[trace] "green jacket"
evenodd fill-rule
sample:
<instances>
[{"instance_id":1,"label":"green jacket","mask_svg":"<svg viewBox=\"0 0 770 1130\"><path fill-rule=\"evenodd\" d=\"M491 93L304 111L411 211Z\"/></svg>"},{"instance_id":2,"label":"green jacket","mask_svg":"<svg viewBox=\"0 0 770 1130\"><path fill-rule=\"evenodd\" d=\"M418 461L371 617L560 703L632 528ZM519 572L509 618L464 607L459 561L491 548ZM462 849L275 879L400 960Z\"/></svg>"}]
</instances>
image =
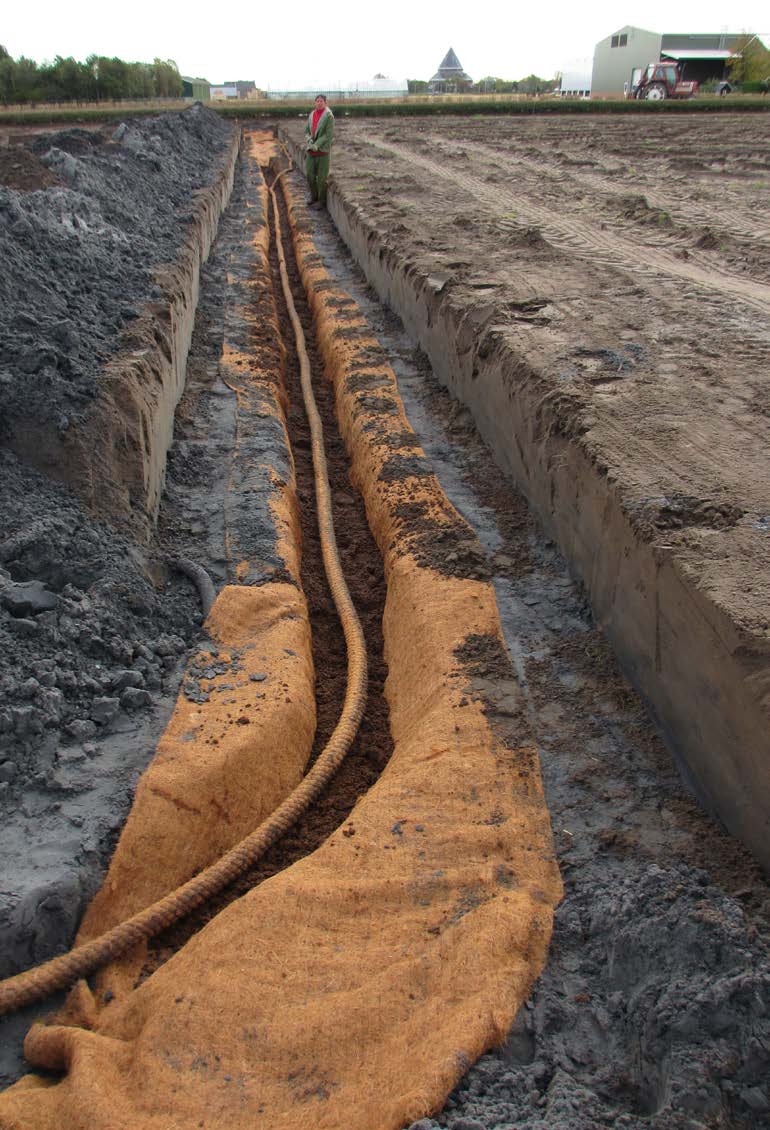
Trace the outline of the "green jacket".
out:
<instances>
[{"instance_id":1,"label":"green jacket","mask_svg":"<svg viewBox=\"0 0 770 1130\"><path fill-rule=\"evenodd\" d=\"M329 154L332 146L334 130L334 117L328 106L324 111L319 121L315 137L312 136L312 127L313 111L309 112L305 130L306 150L311 150Z\"/></svg>"}]
</instances>

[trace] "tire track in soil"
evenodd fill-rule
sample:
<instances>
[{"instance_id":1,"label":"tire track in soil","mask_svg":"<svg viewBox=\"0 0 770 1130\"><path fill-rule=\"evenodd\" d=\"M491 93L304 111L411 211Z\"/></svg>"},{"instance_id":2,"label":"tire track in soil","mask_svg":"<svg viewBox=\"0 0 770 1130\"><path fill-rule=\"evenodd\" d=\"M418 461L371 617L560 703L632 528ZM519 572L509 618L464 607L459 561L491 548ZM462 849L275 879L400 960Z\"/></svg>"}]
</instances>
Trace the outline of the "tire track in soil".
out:
<instances>
[{"instance_id":1,"label":"tire track in soil","mask_svg":"<svg viewBox=\"0 0 770 1130\"><path fill-rule=\"evenodd\" d=\"M501 186L489 187L477 178L410 151L404 145L394 145L370 136L368 144L428 173L434 181L449 182L466 192L482 207L496 215L508 209L531 225L542 228L553 247L580 256L600 267L632 271L641 285L660 287L662 276L668 276L674 282L682 280L707 292L731 296L765 315L770 307L770 286L748 281L723 269L706 270L675 257L674 253L642 246L636 241L607 230L602 230L545 207L539 207Z\"/></svg>"},{"instance_id":2,"label":"tire track in soil","mask_svg":"<svg viewBox=\"0 0 770 1130\"><path fill-rule=\"evenodd\" d=\"M545 176L556 182L554 186L567 198L569 190L565 186L565 175L569 178L570 185L620 200L628 197L628 186L620 185L611 177L595 169L583 171L570 168L565 171L564 165L557 160L550 160L544 155L527 154L526 159L509 157L499 151L480 143L464 141L462 147L487 163L493 163L499 172L509 177L514 171L517 178L523 175L540 178ZM637 186L639 195L643 195L649 205L669 213L678 226L701 228L718 225L721 232L730 237L748 241L770 242L770 227L755 222L748 226L748 217L739 217L747 223L739 223L735 209L725 210L724 200L720 200L718 208L701 207L683 194L675 197L665 196L640 181ZM682 188L679 183L672 188ZM682 239L686 233L679 233Z\"/></svg>"},{"instance_id":3,"label":"tire track in soil","mask_svg":"<svg viewBox=\"0 0 770 1130\"><path fill-rule=\"evenodd\" d=\"M590 388L590 398L601 414L602 442L612 466L632 466L640 498L655 498L672 492L707 498L727 491L747 509L764 514L762 459L765 418L752 410L750 399L759 395L742 370L743 358L755 367L758 345L765 356L765 320L753 318L745 307L730 303L717 290L697 296L666 276L644 291L639 285L640 278L617 262L600 271L573 258L562 271L533 264L531 273L522 256L506 263L498 219L505 206L493 187L476 182L494 208L482 203L483 211L497 218L491 237L482 220L475 250L463 251L464 225L455 233L450 222L445 246L436 247L442 233L438 225L419 227L420 202L408 216L409 240L398 232L399 192L384 197L383 229L394 222L393 246L414 248L422 235L426 239L425 263L440 262L439 272L459 266L461 301L470 303L476 280L487 282L486 267L498 289L502 324L509 316L505 303L509 275L518 296L527 286L532 296L548 293L557 315L557 336L529 337L522 348L534 348L535 341L560 352L548 354L553 365L576 371L576 388ZM588 386L592 373L572 345L581 343L588 325L593 334L586 344L604 346L603 334L614 343L621 326L639 333L631 340L644 343L645 358L628 378L617 382L604 368ZM429 163L431 213L477 220L480 210L465 196L456 180L433 176L434 164ZM367 135L362 154L357 166L362 176L373 166L379 171L384 150ZM715 376L713 360L729 348L730 362ZM596 306L588 295L612 293L613 305ZM668 379L675 365L687 372L687 385ZM745 473L747 450L759 468L754 475ZM397 178L405 171L389 160L388 175ZM425 187L428 177L418 169L411 180ZM632 398L638 409L633 420L627 404ZM752 348L741 354L747 336ZM413 144L428 145L418 134ZM643 424L649 414L655 427ZM402 149L392 146L400 162Z\"/></svg>"},{"instance_id":4,"label":"tire track in soil","mask_svg":"<svg viewBox=\"0 0 770 1130\"><path fill-rule=\"evenodd\" d=\"M357 736L332 784L294 827L248 872L189 917L158 936L150 945L142 980L157 969L196 932L235 899L315 850L344 820L356 802L379 777L392 753L388 707L383 693L387 669L383 656L382 623L386 591L382 560L367 523L363 500L350 483L348 457L338 430L332 385L325 379L315 343L313 323L288 235L284 247L293 295L305 336L314 379L314 392L324 426L327 466L332 493L337 544L350 591L364 630L369 658L369 690L366 710ZM316 517L310 434L302 399L298 361L292 329L282 294L270 207L270 265L273 288L278 305L280 330L287 348L287 424L295 462L302 545L301 578L308 605L313 640L317 718L317 728L308 768L315 761L335 728L345 691L346 654L343 634L324 573ZM289 224L281 194L277 193L283 231L289 233Z\"/></svg>"}]
</instances>

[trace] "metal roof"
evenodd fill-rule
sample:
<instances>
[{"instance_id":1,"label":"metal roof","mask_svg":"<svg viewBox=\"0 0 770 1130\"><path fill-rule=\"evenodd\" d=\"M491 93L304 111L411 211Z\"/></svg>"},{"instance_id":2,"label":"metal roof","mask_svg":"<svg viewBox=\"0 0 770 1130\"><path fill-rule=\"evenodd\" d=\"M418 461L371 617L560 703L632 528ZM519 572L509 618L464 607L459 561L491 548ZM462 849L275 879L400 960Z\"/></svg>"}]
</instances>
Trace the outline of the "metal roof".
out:
<instances>
[{"instance_id":1,"label":"metal roof","mask_svg":"<svg viewBox=\"0 0 770 1130\"><path fill-rule=\"evenodd\" d=\"M452 81L459 79L470 81L470 77L465 73L459 60L454 50L450 47L438 69L430 81L431 83Z\"/></svg>"},{"instance_id":2,"label":"metal roof","mask_svg":"<svg viewBox=\"0 0 770 1130\"><path fill-rule=\"evenodd\" d=\"M439 67L439 71L445 71L449 70L454 71L462 71L462 67L456 54L451 46Z\"/></svg>"},{"instance_id":3,"label":"metal roof","mask_svg":"<svg viewBox=\"0 0 770 1130\"><path fill-rule=\"evenodd\" d=\"M729 50L687 49L683 50L677 49L661 49L661 55L669 58L682 60L697 59L721 59L723 60L738 57L733 52Z\"/></svg>"}]
</instances>

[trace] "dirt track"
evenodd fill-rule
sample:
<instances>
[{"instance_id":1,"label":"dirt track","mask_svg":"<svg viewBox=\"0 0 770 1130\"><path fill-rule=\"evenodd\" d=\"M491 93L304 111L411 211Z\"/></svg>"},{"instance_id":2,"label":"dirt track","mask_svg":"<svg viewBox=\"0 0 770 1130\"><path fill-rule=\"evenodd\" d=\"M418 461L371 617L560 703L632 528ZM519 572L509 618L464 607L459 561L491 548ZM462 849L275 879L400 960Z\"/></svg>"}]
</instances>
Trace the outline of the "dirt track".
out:
<instances>
[{"instance_id":1,"label":"dirt track","mask_svg":"<svg viewBox=\"0 0 770 1130\"><path fill-rule=\"evenodd\" d=\"M554 545L540 533L522 498L502 482L466 411L452 404L396 321L379 306L341 249L326 217L314 217L311 233L326 264L358 301L394 366L418 438L459 512L477 528L484 553L466 538L450 558L426 542L424 552L447 575L494 578L508 645L537 739L566 894L557 921L549 966L503 1048L469 1073L437 1122L415 1124L473 1130L513 1126L564 1130L601 1125L678 1128L765 1126L770 1105L763 1083L767 1062L768 892L755 864L688 796L636 698L618 671ZM613 441L624 458L632 425L661 402L661 378L675 392L684 369L691 389L714 390L692 352L713 355L719 342L733 341L731 426L744 429L735 450L753 452L746 437L764 436L761 406L744 391L753 359L767 358L767 324L741 310L766 294L767 272L759 265L742 274L734 268L752 219L746 206L736 244L717 249L731 304L706 294L696 313L716 332L711 348L684 317L694 304L678 291L683 275L668 275L668 262L690 269L688 286L698 287L712 247L693 248L705 233L671 234L660 215L648 226L646 205L621 200L619 219L608 205L612 265L596 233L597 197L617 197L613 170L628 159L607 143L613 127L570 124L546 163L532 134L561 136L559 122L464 123L462 142L443 123L440 140L417 124L361 127L342 121L335 175L338 190L377 214L383 244L429 265L438 292L469 283L483 329L514 281L527 294L508 304L506 317L542 349L574 345L564 375L574 411L620 400L624 424ZM217 375L225 274L231 288L243 270L238 249L244 207L242 183L208 274L187 396L182 405L162 529L169 544L207 564L218 581L233 571L221 542L218 457L232 441L226 390ZM760 484L718 475L721 467L698 448L713 487L693 527L693 500L704 502L702 489L684 497L659 481L643 520L670 539L735 531L735 506L753 518L769 512ZM480 697L495 725L507 725L507 660L473 648L457 657L470 672L469 695ZM560 192L546 209L542 183L567 168L587 194L568 221ZM671 463L657 476L679 474L690 396L681 396L671 410ZM621 254L631 254L637 240L643 281L615 283ZM359 578L360 598L376 616L374 573ZM350 526L345 533L346 557L357 561L365 536ZM152 968L186 936L183 930L157 946ZM614 348L581 338L595 323ZM293 836L284 861L319 832ZM666 311L661 310L659 270L667 269ZM510 179L533 190L515 204ZM751 162L728 140L729 162ZM758 579L750 599L760 608L766 592ZM602 143L602 163L581 164ZM640 439L631 452L637 461L650 450ZM267 532L263 560L276 569ZM612 309L598 298L612 281ZM249 345L262 355L268 345L258 337ZM342 483L342 515L352 506ZM762 238L755 238L754 253L762 262ZM242 537L259 540L254 530L241 526ZM679 548L701 550L702 538ZM517 157L501 157L516 141Z\"/></svg>"}]
</instances>

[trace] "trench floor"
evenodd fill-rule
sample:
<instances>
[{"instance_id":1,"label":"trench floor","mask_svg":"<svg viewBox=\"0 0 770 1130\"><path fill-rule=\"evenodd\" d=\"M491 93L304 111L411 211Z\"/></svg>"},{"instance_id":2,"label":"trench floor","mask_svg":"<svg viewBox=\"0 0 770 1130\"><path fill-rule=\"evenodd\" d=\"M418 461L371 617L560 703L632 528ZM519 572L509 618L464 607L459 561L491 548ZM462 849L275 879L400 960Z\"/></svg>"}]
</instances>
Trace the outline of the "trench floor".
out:
<instances>
[{"instance_id":1,"label":"trench floor","mask_svg":"<svg viewBox=\"0 0 770 1130\"><path fill-rule=\"evenodd\" d=\"M288 221L282 195L278 192L287 265L295 303L303 328L313 373L316 402L322 419L337 541L350 592L362 623L368 650L369 675L367 707L357 736L339 772L311 810L252 869L197 912L151 942L145 976L165 961L196 931L227 904L314 850L344 821L357 800L379 776L392 751L384 686L387 670L383 656L382 621L386 591L381 557L368 527L362 499L348 479L349 461L337 427L331 384L325 379L314 338L314 329L290 243ZM287 423L294 460L300 516L302 554L301 581L308 604L313 640L317 725L310 764L320 755L336 724L346 684L346 655L342 631L325 577L315 513L315 500L309 426L302 401L296 345L282 293L271 211L271 286L277 301L280 333L287 351L285 389L288 404ZM222 510L220 498L208 499L213 512ZM263 169L268 184L274 175ZM206 318L205 307L198 318Z\"/></svg>"}]
</instances>

